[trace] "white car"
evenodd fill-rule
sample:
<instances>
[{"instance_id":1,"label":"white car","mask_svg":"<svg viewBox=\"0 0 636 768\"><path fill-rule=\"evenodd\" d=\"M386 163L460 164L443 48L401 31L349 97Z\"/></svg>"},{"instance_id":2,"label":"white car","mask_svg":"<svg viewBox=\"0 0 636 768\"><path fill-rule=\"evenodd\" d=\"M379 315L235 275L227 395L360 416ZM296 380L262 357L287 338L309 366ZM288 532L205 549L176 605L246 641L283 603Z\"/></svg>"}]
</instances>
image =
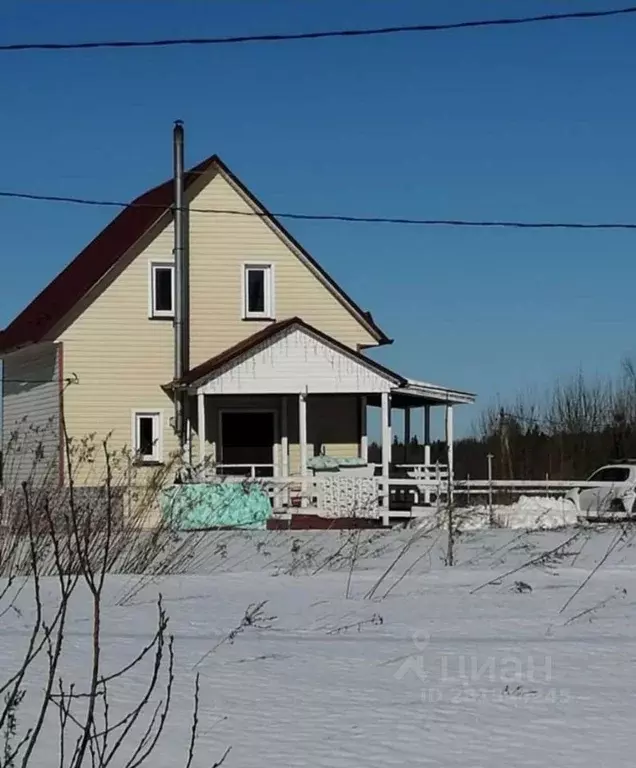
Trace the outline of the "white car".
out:
<instances>
[{"instance_id":1,"label":"white car","mask_svg":"<svg viewBox=\"0 0 636 768\"><path fill-rule=\"evenodd\" d=\"M636 461L627 461L606 465L595 471L585 483L603 483L597 487L588 486L579 488L574 488L564 497L575 505L578 516L583 519L595 520L613 520L628 519L636 516Z\"/></svg>"}]
</instances>

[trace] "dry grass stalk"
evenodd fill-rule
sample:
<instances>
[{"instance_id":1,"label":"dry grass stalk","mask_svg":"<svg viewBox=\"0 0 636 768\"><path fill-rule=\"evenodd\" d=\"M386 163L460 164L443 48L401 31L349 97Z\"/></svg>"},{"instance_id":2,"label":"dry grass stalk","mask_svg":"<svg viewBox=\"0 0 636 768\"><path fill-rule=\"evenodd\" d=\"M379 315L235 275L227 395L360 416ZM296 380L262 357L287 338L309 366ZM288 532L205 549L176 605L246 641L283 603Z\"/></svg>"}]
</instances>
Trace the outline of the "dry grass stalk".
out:
<instances>
[{"instance_id":1,"label":"dry grass stalk","mask_svg":"<svg viewBox=\"0 0 636 768\"><path fill-rule=\"evenodd\" d=\"M174 683L174 639L168 632L168 617L159 598L156 629L151 641L129 662L106 674L104 669L103 630L104 591L109 572L123 567L144 572L170 555L167 546L171 533L160 521L155 529L148 532L148 511L162 489L166 474L156 473L136 497L132 491L133 463L127 452L112 452L107 439L98 444L90 437L75 444L65 435L66 486L60 488L50 467L39 467L37 453L33 470L24 473L25 442L13 435L9 445L19 449L20 457L5 454L5 477L19 478L19 485L3 489L0 539L0 621L20 611L19 599L33 595L33 616L28 637L19 662L0 682L0 733L3 739L0 768L27 768L35 760L49 712L57 711L59 768L104 768L114 765L132 768L153 763L153 755L168 723ZM90 662L86 668L77 670L72 681L64 680L60 670L66 647L66 627L71 602L79 596L79 586L89 594L91 625ZM113 690L132 676L141 676L147 680L138 700L114 718ZM189 768L193 765L199 718L199 677L194 684L194 711L189 745L184 748L184 762ZM97 448L101 450L102 475L89 494L76 481L77 476L90 477ZM55 604L45 603L42 589L44 577L53 577L57 585ZM20 706L28 693L33 708L26 724L21 723ZM143 668L149 662L149 675ZM217 765L226 759L228 749Z\"/></svg>"}]
</instances>

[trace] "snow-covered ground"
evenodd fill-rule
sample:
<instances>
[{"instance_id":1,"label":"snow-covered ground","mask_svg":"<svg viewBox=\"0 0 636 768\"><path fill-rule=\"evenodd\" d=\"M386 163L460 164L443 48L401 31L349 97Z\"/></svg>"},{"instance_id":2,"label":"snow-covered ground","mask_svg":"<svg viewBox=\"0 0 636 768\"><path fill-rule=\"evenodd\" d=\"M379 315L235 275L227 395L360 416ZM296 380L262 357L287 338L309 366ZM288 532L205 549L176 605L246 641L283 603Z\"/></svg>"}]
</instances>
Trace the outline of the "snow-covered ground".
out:
<instances>
[{"instance_id":1,"label":"snow-covered ground","mask_svg":"<svg viewBox=\"0 0 636 768\"><path fill-rule=\"evenodd\" d=\"M515 529L542 529L559 528L569 525L574 525L577 521L576 509L574 505L562 497L549 497L521 496L516 503L508 505L494 505L493 514L496 525L503 527ZM458 509L458 515L462 521L462 529L467 530L472 530L489 527L489 509L485 506Z\"/></svg>"},{"instance_id":2,"label":"snow-covered ground","mask_svg":"<svg viewBox=\"0 0 636 768\"><path fill-rule=\"evenodd\" d=\"M632 714L636 701L636 615L633 596L636 588L636 554L630 534L619 542L616 528L597 529L469 531L458 538L453 568L445 565L447 539L444 531L342 532L219 532L200 537L194 556L174 567L180 572L158 578L123 575L108 576L103 620L106 664L125 664L148 642L156 625L156 599L161 592L175 639L175 694L166 732L150 764L159 768L184 765L191 722L193 678L201 672L200 740L194 766L208 767L231 746L225 765L231 768L305 766L331 768L418 766L517 768L540 766L611 768L631 764L636 745ZM90 650L90 604L86 593L78 591L69 620L64 675L82 685ZM7 673L26 639L33 609L25 592L0 624L0 668ZM146 679L141 670L117 689L120 707L139 697ZM264 602L261 619L231 637L250 605ZM57 765L56 739L50 738L37 765ZM569 600L614 543L612 553L573 600ZM28 723L28 698L19 719ZM55 583L45 585L52 600Z\"/></svg>"}]
</instances>

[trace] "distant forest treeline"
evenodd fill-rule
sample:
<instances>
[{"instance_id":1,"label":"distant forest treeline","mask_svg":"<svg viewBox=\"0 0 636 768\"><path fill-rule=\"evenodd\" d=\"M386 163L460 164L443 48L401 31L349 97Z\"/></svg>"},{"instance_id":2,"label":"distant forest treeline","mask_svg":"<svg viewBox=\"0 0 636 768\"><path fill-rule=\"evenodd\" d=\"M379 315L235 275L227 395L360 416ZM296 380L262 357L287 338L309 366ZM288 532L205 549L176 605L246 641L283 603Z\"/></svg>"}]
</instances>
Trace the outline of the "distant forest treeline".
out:
<instances>
[{"instance_id":1,"label":"distant forest treeline","mask_svg":"<svg viewBox=\"0 0 636 768\"><path fill-rule=\"evenodd\" d=\"M474 437L455 441L455 474L457 478L485 478L487 474L487 454L493 454L493 473L495 478L506 479L583 479L601 465L610 461L636 457L636 367L630 359L623 363L620 374L614 378L589 380L582 373L563 383L557 383L543 396L524 395L509 403L501 403L482 412ZM407 448L395 439L393 446L393 462L398 463L423 463L423 446L414 438ZM435 442L431 450L432 461L446 462L446 448L443 442ZM381 447L373 442L369 449L370 461L381 462Z\"/></svg>"}]
</instances>

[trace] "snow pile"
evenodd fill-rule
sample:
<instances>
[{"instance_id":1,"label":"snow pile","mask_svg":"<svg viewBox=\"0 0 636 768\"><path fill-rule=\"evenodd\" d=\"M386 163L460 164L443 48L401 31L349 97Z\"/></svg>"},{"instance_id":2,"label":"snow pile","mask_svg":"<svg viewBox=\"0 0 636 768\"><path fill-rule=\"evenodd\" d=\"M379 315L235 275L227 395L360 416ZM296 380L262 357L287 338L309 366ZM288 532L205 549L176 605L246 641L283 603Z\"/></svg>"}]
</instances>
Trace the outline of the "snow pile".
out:
<instances>
[{"instance_id":1,"label":"snow pile","mask_svg":"<svg viewBox=\"0 0 636 768\"><path fill-rule=\"evenodd\" d=\"M559 528L575 524L577 520L576 509L572 503L561 497L537 497L521 496L516 503L509 505L493 505L493 515L496 526L515 529L540 530ZM465 530L476 530L489 527L489 509L485 506L460 509L456 513L461 521L461 527Z\"/></svg>"}]
</instances>

